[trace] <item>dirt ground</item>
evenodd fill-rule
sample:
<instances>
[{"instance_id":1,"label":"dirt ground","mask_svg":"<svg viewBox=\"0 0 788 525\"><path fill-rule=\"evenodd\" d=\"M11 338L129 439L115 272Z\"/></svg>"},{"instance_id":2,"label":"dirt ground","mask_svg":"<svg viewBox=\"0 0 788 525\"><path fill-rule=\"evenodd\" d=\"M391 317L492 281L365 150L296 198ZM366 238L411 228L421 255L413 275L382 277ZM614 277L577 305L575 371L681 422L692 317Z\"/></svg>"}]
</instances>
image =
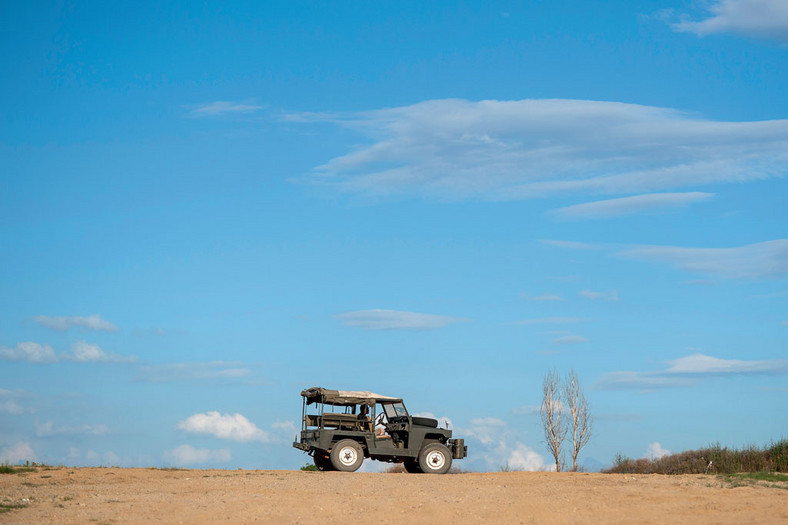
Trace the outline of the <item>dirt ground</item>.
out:
<instances>
[{"instance_id":1,"label":"dirt ground","mask_svg":"<svg viewBox=\"0 0 788 525\"><path fill-rule=\"evenodd\" d=\"M179 470L57 467L0 476L0 523L219 523L335 523L361 519L369 523L601 523L788 523L788 489L753 483L740 485L715 476L610 475L606 474L518 472L442 475L276 471Z\"/></svg>"}]
</instances>

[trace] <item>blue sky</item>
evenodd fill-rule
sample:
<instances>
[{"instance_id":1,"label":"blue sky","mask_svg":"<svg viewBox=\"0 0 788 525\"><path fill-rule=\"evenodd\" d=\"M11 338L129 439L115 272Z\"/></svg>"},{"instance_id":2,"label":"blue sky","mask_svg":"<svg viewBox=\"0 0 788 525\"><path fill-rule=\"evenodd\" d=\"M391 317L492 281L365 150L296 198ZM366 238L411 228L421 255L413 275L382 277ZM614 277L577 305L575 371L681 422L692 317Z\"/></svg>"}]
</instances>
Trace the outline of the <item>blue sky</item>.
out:
<instances>
[{"instance_id":1,"label":"blue sky","mask_svg":"<svg viewBox=\"0 0 788 525\"><path fill-rule=\"evenodd\" d=\"M784 438L788 413L788 244L785 177L788 163L788 8L782 0L637 1L633 2L225 2L110 5L100 2L6 4L2 10L0 192L0 461L38 460L54 464L296 469L309 459L290 446L300 415L300 389L312 386L365 390L404 397L411 411L450 419L453 430L470 444L465 469L540 469L549 464L537 413L544 372L577 370L595 415L594 436L580 460L590 468L609 463L618 451L635 458L719 442L735 446Z\"/></svg>"}]
</instances>

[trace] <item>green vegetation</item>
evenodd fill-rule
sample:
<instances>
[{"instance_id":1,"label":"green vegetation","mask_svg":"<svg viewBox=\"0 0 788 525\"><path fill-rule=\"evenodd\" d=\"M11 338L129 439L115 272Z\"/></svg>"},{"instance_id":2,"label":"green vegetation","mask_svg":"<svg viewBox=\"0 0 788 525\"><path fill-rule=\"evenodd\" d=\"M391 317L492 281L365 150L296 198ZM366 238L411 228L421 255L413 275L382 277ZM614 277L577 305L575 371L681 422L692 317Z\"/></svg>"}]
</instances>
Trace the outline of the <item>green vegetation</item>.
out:
<instances>
[{"instance_id":1,"label":"green vegetation","mask_svg":"<svg viewBox=\"0 0 788 525\"><path fill-rule=\"evenodd\" d=\"M702 449L682 452L655 459L631 459L620 453L615 456L613 467L602 472L609 473L658 474L712 474L763 473L788 472L788 439L784 438L762 448L752 445L739 449L723 447L718 443Z\"/></svg>"},{"instance_id":2,"label":"green vegetation","mask_svg":"<svg viewBox=\"0 0 788 525\"><path fill-rule=\"evenodd\" d=\"M18 509L27 507L25 505L21 503L0 503L0 514L9 512L14 509Z\"/></svg>"},{"instance_id":3,"label":"green vegetation","mask_svg":"<svg viewBox=\"0 0 788 525\"><path fill-rule=\"evenodd\" d=\"M34 466L13 466L6 464L2 464L0 467L0 474L15 474L25 472L34 472L38 469Z\"/></svg>"},{"instance_id":4,"label":"green vegetation","mask_svg":"<svg viewBox=\"0 0 788 525\"><path fill-rule=\"evenodd\" d=\"M747 473L740 473L731 475L731 477L735 477L745 479L749 479L761 481L780 482L788 482L788 475L784 474L777 473L757 472L751 472Z\"/></svg>"},{"instance_id":5,"label":"green vegetation","mask_svg":"<svg viewBox=\"0 0 788 525\"><path fill-rule=\"evenodd\" d=\"M319 470L317 466L311 463L306 464L300 468L301 471L310 472L320 471Z\"/></svg>"}]
</instances>

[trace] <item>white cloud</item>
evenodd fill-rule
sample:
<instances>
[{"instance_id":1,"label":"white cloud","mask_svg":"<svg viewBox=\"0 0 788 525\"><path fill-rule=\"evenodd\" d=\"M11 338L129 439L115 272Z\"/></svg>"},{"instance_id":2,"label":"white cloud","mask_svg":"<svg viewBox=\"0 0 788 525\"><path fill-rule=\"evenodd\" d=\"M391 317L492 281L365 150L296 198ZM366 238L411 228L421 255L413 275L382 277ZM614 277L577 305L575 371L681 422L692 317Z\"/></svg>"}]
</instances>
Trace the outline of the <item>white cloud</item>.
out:
<instances>
[{"instance_id":1,"label":"white cloud","mask_svg":"<svg viewBox=\"0 0 788 525\"><path fill-rule=\"evenodd\" d=\"M202 104L191 110L187 115L191 117L214 117L228 115L253 113L261 109L262 106L241 103L229 101L216 101Z\"/></svg>"},{"instance_id":2,"label":"white cloud","mask_svg":"<svg viewBox=\"0 0 788 525\"><path fill-rule=\"evenodd\" d=\"M757 360L751 361L722 359L702 354L694 354L666 362L669 368L655 372L618 371L605 374L597 385L606 389L630 389L649 390L673 387L690 386L698 383L701 377L759 374L788 374L788 359Z\"/></svg>"},{"instance_id":3,"label":"white cloud","mask_svg":"<svg viewBox=\"0 0 788 525\"><path fill-rule=\"evenodd\" d=\"M166 452L164 456L166 460L176 465L191 465L208 463L213 464L228 462L232 457L230 450L226 448L216 450L206 449L198 449L188 445L182 445Z\"/></svg>"},{"instance_id":4,"label":"white cloud","mask_svg":"<svg viewBox=\"0 0 788 525\"><path fill-rule=\"evenodd\" d=\"M25 442L17 442L16 444L8 446L0 450L0 464L17 464L26 461L34 461L38 458L29 444Z\"/></svg>"},{"instance_id":5,"label":"white cloud","mask_svg":"<svg viewBox=\"0 0 788 525\"><path fill-rule=\"evenodd\" d=\"M520 442L516 442L510 451L506 460L506 466L514 470L531 471L539 471L546 470L546 466L543 457L526 445Z\"/></svg>"},{"instance_id":6,"label":"white cloud","mask_svg":"<svg viewBox=\"0 0 788 525\"><path fill-rule=\"evenodd\" d=\"M44 422L35 422L35 435L38 437L46 437L66 435L72 435L97 436L109 434L109 428L103 424L85 424L76 426L58 425L51 421Z\"/></svg>"},{"instance_id":7,"label":"white cloud","mask_svg":"<svg viewBox=\"0 0 788 525\"><path fill-rule=\"evenodd\" d=\"M646 194L586 203L566 207L555 210L551 213L561 219L599 219L630 215L647 211L671 207L683 207L692 203L704 201L714 197L713 193L693 192L684 193L668 193Z\"/></svg>"},{"instance_id":8,"label":"white cloud","mask_svg":"<svg viewBox=\"0 0 788 525\"><path fill-rule=\"evenodd\" d=\"M139 368L136 380L156 383L163 382L214 380L234 380L252 375L253 371L244 367L241 362L214 361L212 362L199 362L169 363L154 365L144 365Z\"/></svg>"},{"instance_id":9,"label":"white cloud","mask_svg":"<svg viewBox=\"0 0 788 525\"><path fill-rule=\"evenodd\" d=\"M111 332L120 330L116 325L103 319L97 313L89 316L59 316L55 317L40 315L33 318L34 322L47 328L58 331L66 331L73 327L79 327L87 330Z\"/></svg>"},{"instance_id":10,"label":"white cloud","mask_svg":"<svg viewBox=\"0 0 788 525\"><path fill-rule=\"evenodd\" d=\"M731 33L752 37L772 39L788 43L788 3L784 0L715 0L707 7L712 16L700 21L694 21L684 20L672 26L678 31L691 32L701 36L712 34Z\"/></svg>"},{"instance_id":11,"label":"white cloud","mask_svg":"<svg viewBox=\"0 0 788 525\"><path fill-rule=\"evenodd\" d=\"M57 362L58 358L50 345L44 345L33 342L22 342L17 344L15 348L0 346L0 359L10 361L27 361L40 364Z\"/></svg>"},{"instance_id":12,"label":"white cloud","mask_svg":"<svg viewBox=\"0 0 788 525\"><path fill-rule=\"evenodd\" d=\"M582 290L578 295L584 298L591 300L617 301L619 298L616 290L613 290L605 292L600 292L588 290Z\"/></svg>"},{"instance_id":13,"label":"white cloud","mask_svg":"<svg viewBox=\"0 0 788 525\"><path fill-rule=\"evenodd\" d=\"M573 335L567 335L561 337L555 338L553 341L554 344L574 344L588 342L589 339L581 336Z\"/></svg>"},{"instance_id":14,"label":"white cloud","mask_svg":"<svg viewBox=\"0 0 788 525\"><path fill-rule=\"evenodd\" d=\"M427 101L409 106L347 114L298 116L301 121L329 121L369 136L373 144L358 148L317 167L311 181L347 192L376 196L417 195L446 199L511 200L570 193L623 195L710 184L749 181L784 175L788 158L788 120L749 122L726 122L707 120L670 109L612 102L555 99L507 101L486 100L477 102L449 99Z\"/></svg>"},{"instance_id":15,"label":"white cloud","mask_svg":"<svg viewBox=\"0 0 788 525\"><path fill-rule=\"evenodd\" d=\"M232 414L221 414L217 411L210 411L203 414L195 414L178 424L176 427L191 433L212 435L218 438L242 442L261 442L265 443L271 441L270 435L259 428L240 413Z\"/></svg>"},{"instance_id":16,"label":"white cloud","mask_svg":"<svg viewBox=\"0 0 788 525\"><path fill-rule=\"evenodd\" d=\"M706 274L714 274L729 278L756 278L775 277L788 273L788 239L779 239L733 248L690 248L667 246L640 246L630 248L619 253L622 256L664 263L692 272Z\"/></svg>"},{"instance_id":17,"label":"white cloud","mask_svg":"<svg viewBox=\"0 0 788 525\"><path fill-rule=\"evenodd\" d=\"M370 330L428 330L442 327L451 324L468 321L468 319L412 312L380 309L374 309L343 313L336 316L344 325L364 328Z\"/></svg>"},{"instance_id":18,"label":"white cloud","mask_svg":"<svg viewBox=\"0 0 788 525\"><path fill-rule=\"evenodd\" d=\"M658 459L664 456L670 455L670 451L662 447L659 442L652 442L648 447L644 458L653 459Z\"/></svg>"},{"instance_id":19,"label":"white cloud","mask_svg":"<svg viewBox=\"0 0 788 525\"><path fill-rule=\"evenodd\" d=\"M517 321L513 324L524 325L554 324L565 324L587 322L589 318L569 317L548 317L544 318L534 318Z\"/></svg>"},{"instance_id":20,"label":"white cloud","mask_svg":"<svg viewBox=\"0 0 788 525\"><path fill-rule=\"evenodd\" d=\"M506 422L500 419L488 417L471 419L469 428L459 429L457 433L479 442L475 446L475 455L483 460L488 470L496 470L502 467L507 467L514 470L541 471L550 469L545 463L543 458L530 447L517 439L517 435L511 430Z\"/></svg>"}]
</instances>

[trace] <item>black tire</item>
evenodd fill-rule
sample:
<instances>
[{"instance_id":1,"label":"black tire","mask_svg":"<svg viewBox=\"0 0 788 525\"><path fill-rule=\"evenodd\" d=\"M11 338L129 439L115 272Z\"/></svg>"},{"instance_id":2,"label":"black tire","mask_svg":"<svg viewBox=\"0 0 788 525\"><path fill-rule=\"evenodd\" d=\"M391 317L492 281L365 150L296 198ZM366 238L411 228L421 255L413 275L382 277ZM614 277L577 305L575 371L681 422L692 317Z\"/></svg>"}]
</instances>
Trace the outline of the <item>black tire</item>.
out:
<instances>
[{"instance_id":1,"label":"black tire","mask_svg":"<svg viewBox=\"0 0 788 525\"><path fill-rule=\"evenodd\" d=\"M363 461L364 457L362 448L358 442L350 439L338 441L333 447L330 454L330 461L335 470L349 472L353 472L359 469Z\"/></svg>"},{"instance_id":2,"label":"black tire","mask_svg":"<svg viewBox=\"0 0 788 525\"><path fill-rule=\"evenodd\" d=\"M334 469L329 456L327 453L320 451L315 451L313 460L316 467L321 471L330 471L334 470Z\"/></svg>"},{"instance_id":3,"label":"black tire","mask_svg":"<svg viewBox=\"0 0 788 525\"><path fill-rule=\"evenodd\" d=\"M452 462L451 454L448 448L444 445L440 443L432 443L423 447L419 453L418 462L419 466L424 473L437 474L444 474L450 470Z\"/></svg>"},{"instance_id":4,"label":"black tire","mask_svg":"<svg viewBox=\"0 0 788 525\"><path fill-rule=\"evenodd\" d=\"M403 463L404 468L406 472L414 474L423 473L419 465L417 458L406 458Z\"/></svg>"}]
</instances>

